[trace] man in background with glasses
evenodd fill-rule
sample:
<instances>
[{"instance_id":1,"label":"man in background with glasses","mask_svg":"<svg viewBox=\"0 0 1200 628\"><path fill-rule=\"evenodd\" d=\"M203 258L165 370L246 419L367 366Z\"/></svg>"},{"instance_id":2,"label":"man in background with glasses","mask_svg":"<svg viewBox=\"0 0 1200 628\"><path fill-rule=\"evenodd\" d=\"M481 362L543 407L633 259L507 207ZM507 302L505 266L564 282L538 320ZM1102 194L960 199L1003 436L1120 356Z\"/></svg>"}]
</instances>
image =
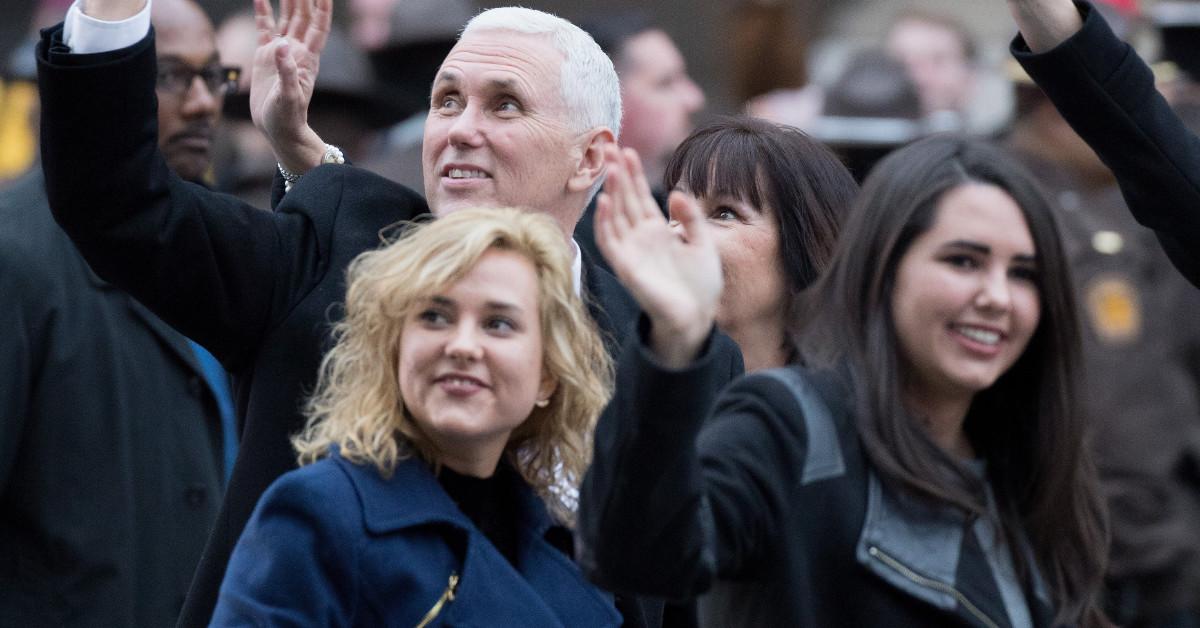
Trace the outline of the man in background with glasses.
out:
<instances>
[{"instance_id":1,"label":"man in background with glasses","mask_svg":"<svg viewBox=\"0 0 1200 628\"><path fill-rule=\"evenodd\" d=\"M227 378L212 356L171 329L130 296L96 277L51 216L41 169L36 169L0 196L0 330L0 494L0 626L169 626L175 623L221 501L223 486L237 449ZM211 145L224 96L238 71L220 65L210 20L192 0L156 0L151 19L157 33L158 144L170 169L186 180L203 184L211 166ZM80 159L71 166L83 175L96 166ZM108 88L97 83L97 94Z\"/></svg>"},{"instance_id":2,"label":"man in background with glasses","mask_svg":"<svg viewBox=\"0 0 1200 628\"><path fill-rule=\"evenodd\" d=\"M152 11L152 20L157 36L157 69L156 90L158 99L159 145L170 168L186 181L205 182L211 162L211 148L216 125L220 117L224 96L237 82L239 70L221 65L215 45L214 31L208 19L198 6L183 1L167 3L161 10L156 4Z\"/></svg>"}]
</instances>

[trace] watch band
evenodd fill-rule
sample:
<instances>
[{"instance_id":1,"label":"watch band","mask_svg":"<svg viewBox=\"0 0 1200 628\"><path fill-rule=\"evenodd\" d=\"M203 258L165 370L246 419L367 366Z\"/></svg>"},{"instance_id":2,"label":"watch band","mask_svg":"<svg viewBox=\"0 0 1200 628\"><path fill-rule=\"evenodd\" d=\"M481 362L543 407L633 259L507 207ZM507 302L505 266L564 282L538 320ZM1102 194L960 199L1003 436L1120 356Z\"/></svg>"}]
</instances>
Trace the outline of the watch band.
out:
<instances>
[{"instance_id":1,"label":"watch band","mask_svg":"<svg viewBox=\"0 0 1200 628\"><path fill-rule=\"evenodd\" d=\"M345 160L344 155L340 148L331 144L325 144L325 150L320 165L329 164L344 164ZM277 166L280 174L284 180L285 184L285 193L290 191L291 187L304 175L291 172L285 168L282 164L277 162Z\"/></svg>"}]
</instances>

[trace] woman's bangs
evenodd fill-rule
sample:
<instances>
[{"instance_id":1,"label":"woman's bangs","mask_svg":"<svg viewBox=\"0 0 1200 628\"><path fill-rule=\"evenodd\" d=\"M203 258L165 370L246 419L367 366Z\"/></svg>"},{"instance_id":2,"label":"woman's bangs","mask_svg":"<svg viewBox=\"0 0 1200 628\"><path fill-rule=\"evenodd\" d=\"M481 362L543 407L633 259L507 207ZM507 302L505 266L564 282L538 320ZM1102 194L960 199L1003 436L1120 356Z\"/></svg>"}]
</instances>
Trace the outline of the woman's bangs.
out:
<instances>
[{"instance_id":1,"label":"woman's bangs","mask_svg":"<svg viewBox=\"0 0 1200 628\"><path fill-rule=\"evenodd\" d=\"M668 167L665 180L669 188L682 188L698 197L726 197L739 199L759 208L764 206L757 165L764 156L760 146L749 134L728 132L693 139L691 145L680 148L683 154L677 154Z\"/></svg>"}]
</instances>

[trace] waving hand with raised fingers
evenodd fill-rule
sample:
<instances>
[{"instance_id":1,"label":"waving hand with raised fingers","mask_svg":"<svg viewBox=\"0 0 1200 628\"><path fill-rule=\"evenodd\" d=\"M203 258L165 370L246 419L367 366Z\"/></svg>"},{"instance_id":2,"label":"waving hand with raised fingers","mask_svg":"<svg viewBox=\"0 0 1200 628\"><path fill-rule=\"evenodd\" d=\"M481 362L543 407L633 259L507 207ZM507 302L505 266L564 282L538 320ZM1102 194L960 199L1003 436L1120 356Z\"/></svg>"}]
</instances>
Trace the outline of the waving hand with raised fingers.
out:
<instances>
[{"instance_id":1,"label":"waving hand with raised fingers","mask_svg":"<svg viewBox=\"0 0 1200 628\"><path fill-rule=\"evenodd\" d=\"M678 229L668 224L652 196L640 162L634 150L609 147L606 152L607 176L603 192L597 200L596 231L598 245L618 277L639 303L650 319L652 327L650 342L659 360L671 367L684 367L695 358L712 326L723 283L719 255L697 201L679 192L672 192L669 201L672 216L678 221Z\"/></svg>"},{"instance_id":2,"label":"waving hand with raised fingers","mask_svg":"<svg viewBox=\"0 0 1200 628\"><path fill-rule=\"evenodd\" d=\"M270 0L254 0L258 45L254 60L250 97L251 113L255 124L269 139L279 162L289 171L301 174L320 164L325 151L325 144L308 125L307 115L319 69L320 56L329 34L332 15L332 0L280 0L279 13L276 18Z\"/></svg>"}]
</instances>

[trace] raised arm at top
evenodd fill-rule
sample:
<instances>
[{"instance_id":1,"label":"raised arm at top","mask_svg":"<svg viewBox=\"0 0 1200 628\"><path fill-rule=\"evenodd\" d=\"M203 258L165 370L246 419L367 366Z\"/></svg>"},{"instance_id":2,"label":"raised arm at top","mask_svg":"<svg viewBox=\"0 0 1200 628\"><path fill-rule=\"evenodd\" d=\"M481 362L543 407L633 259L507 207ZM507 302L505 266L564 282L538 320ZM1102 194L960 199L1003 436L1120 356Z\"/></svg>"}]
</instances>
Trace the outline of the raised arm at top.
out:
<instances>
[{"instance_id":1,"label":"raised arm at top","mask_svg":"<svg viewBox=\"0 0 1200 628\"><path fill-rule=\"evenodd\" d=\"M1038 53L1045 52L1057 46L1082 28L1082 20L1077 8L1072 0L1008 0L1009 7L1020 31L1031 51Z\"/></svg>"}]
</instances>

